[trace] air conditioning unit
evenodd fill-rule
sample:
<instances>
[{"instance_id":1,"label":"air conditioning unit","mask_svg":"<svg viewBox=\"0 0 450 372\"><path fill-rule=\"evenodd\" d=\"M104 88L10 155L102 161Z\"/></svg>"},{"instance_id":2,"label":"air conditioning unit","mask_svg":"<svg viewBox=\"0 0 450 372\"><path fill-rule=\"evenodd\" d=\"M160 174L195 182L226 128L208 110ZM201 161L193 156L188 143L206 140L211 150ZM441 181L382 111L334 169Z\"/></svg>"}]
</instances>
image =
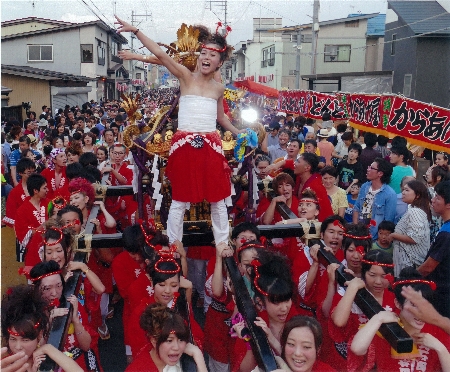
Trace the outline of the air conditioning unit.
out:
<instances>
[{"instance_id":1,"label":"air conditioning unit","mask_svg":"<svg viewBox=\"0 0 450 372\"><path fill-rule=\"evenodd\" d=\"M289 70L289 75L297 75L297 71L295 70Z\"/></svg>"}]
</instances>

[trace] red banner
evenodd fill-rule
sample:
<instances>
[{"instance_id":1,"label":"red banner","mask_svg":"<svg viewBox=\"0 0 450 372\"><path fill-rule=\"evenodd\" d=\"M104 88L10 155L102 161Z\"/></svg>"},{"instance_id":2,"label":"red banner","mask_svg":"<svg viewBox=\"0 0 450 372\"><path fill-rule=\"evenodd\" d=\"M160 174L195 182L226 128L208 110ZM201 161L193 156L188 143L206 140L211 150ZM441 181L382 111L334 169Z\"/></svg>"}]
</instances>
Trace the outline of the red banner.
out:
<instances>
[{"instance_id":1,"label":"red banner","mask_svg":"<svg viewBox=\"0 0 450 372\"><path fill-rule=\"evenodd\" d=\"M329 112L334 120L345 119L345 114L340 102L336 95L322 93L311 91L281 91L279 94L279 110L285 112L295 114L302 115L316 119L321 119L324 112Z\"/></svg>"},{"instance_id":2,"label":"red banner","mask_svg":"<svg viewBox=\"0 0 450 372\"><path fill-rule=\"evenodd\" d=\"M450 146L450 110L392 94L386 95L338 93L334 95L310 91L281 91L279 98L279 110L317 119L321 119L323 112L329 112L334 120L347 118L352 126L361 130L384 135L391 138L397 135L405 137L410 143L438 151L444 151L449 152Z\"/></svg>"},{"instance_id":3,"label":"red banner","mask_svg":"<svg viewBox=\"0 0 450 372\"><path fill-rule=\"evenodd\" d=\"M449 151L450 147L450 110L412 100L407 98L396 97L392 104L388 122L386 128L389 133L406 137L408 141L414 144L424 146L433 150Z\"/></svg>"}]
</instances>

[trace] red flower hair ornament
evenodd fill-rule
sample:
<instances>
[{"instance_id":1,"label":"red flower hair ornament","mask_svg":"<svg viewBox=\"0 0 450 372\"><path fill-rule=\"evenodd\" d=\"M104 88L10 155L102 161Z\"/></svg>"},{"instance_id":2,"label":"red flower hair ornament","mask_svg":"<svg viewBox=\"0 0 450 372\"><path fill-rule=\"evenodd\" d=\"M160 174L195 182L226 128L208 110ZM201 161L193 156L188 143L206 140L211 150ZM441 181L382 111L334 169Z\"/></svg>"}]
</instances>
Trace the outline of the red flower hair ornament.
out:
<instances>
[{"instance_id":1,"label":"red flower hair ornament","mask_svg":"<svg viewBox=\"0 0 450 372\"><path fill-rule=\"evenodd\" d=\"M256 260L252 260L251 265L252 265L254 269L255 277L253 281L253 283L255 287L261 294L265 296L269 296L269 293L268 293L260 288L258 281L260 277L259 269L257 269L261 266L261 262L259 260L255 259Z\"/></svg>"}]
</instances>

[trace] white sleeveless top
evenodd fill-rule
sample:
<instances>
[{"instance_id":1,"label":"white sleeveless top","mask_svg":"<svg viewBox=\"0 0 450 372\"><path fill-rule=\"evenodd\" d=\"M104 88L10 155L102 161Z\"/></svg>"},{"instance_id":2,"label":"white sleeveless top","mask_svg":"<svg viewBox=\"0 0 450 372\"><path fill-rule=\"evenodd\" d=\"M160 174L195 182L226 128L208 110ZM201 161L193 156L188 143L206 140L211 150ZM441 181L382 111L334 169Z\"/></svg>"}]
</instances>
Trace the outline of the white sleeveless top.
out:
<instances>
[{"instance_id":1,"label":"white sleeveless top","mask_svg":"<svg viewBox=\"0 0 450 372\"><path fill-rule=\"evenodd\" d=\"M193 95L180 96L179 104L178 123L178 130L190 132L213 132L216 130L217 108L217 100L201 96Z\"/></svg>"}]
</instances>

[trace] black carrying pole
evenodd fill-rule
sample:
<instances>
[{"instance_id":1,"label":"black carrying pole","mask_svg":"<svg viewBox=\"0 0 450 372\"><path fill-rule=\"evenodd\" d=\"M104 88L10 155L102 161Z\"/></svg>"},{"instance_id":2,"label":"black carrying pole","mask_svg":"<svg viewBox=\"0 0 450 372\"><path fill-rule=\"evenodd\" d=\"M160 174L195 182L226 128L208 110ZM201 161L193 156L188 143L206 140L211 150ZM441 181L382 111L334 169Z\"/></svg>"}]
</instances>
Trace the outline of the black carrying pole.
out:
<instances>
[{"instance_id":1,"label":"black carrying pole","mask_svg":"<svg viewBox=\"0 0 450 372\"><path fill-rule=\"evenodd\" d=\"M257 314L255 306L245 285L243 278L238 269L235 259L232 257L223 258L233 285L237 308L244 318L251 337L250 341L253 353L257 361L259 367L266 371L272 371L278 369L276 362L265 333L262 329L254 324Z\"/></svg>"}]
</instances>

